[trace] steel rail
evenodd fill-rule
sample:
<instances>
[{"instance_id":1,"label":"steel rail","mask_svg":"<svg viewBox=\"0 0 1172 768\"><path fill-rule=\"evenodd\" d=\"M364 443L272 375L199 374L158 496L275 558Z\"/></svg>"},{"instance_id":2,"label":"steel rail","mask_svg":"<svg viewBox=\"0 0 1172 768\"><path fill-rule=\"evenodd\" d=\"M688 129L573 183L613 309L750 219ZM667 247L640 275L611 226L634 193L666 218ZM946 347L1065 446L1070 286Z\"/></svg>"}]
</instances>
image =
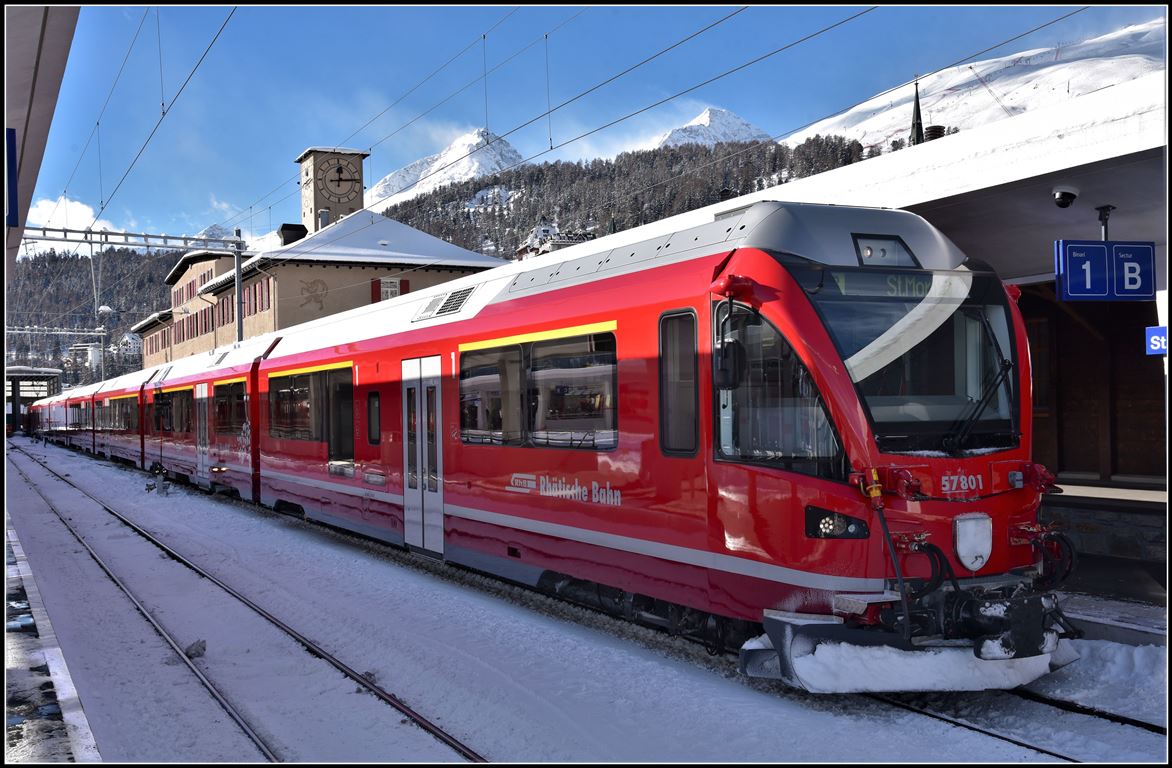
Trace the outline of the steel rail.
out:
<instances>
[{"instance_id":1,"label":"steel rail","mask_svg":"<svg viewBox=\"0 0 1172 768\"><path fill-rule=\"evenodd\" d=\"M12 458L8 457L9 463L52 511L108 577L125 595L139 612L206 688L215 700L241 729L245 735L270 762L280 762L274 751L251 727L243 717L218 689L186 654L172 635L161 625L67 520L61 512ZM20 451L31 458L35 459L25 452Z\"/></svg>"},{"instance_id":2,"label":"steel rail","mask_svg":"<svg viewBox=\"0 0 1172 768\"><path fill-rule=\"evenodd\" d=\"M21 452L48 472L74 488L174 559L221 588L295 640L312 654L324 660L340 672L407 717L422 729L471 762L488 762L485 758L412 708L395 695L388 692L331 654L316 643L198 565L183 556L141 527L80 486L55 471L19 446L9 446L14 450Z\"/></svg>"}]
</instances>

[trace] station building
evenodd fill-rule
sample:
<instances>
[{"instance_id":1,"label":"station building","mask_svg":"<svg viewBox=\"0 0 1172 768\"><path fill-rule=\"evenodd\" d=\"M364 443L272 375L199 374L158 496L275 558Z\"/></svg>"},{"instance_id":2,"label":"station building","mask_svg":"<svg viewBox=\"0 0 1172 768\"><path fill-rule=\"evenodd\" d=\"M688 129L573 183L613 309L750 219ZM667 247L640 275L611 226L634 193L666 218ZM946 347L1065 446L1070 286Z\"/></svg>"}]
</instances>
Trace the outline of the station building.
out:
<instances>
[{"instance_id":1,"label":"station building","mask_svg":"<svg viewBox=\"0 0 1172 768\"><path fill-rule=\"evenodd\" d=\"M249 338L451 280L502 264L501 259L469 251L381 215L361 209L363 152L333 148L309 148L299 156L302 184L302 225L283 225L279 231L281 245L246 258L241 264L243 336ZM143 367L148 367L233 343L237 335L234 254L227 251L199 250L183 255L165 279L170 290L170 306L149 316L130 328L143 339Z\"/></svg>"}]
</instances>

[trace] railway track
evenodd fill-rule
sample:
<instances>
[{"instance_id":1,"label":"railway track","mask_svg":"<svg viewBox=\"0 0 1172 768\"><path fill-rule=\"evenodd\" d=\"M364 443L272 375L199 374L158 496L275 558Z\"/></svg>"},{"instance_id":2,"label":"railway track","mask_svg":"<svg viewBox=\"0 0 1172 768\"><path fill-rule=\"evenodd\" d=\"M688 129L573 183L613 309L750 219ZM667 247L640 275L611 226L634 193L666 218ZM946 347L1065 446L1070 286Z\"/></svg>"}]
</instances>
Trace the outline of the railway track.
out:
<instances>
[{"instance_id":1,"label":"railway track","mask_svg":"<svg viewBox=\"0 0 1172 768\"><path fill-rule=\"evenodd\" d=\"M713 658L708 657L702 645L693 641L671 637L662 631L618 619L591 607L571 604L527 587L418 557L371 539L346 531L303 521L302 523L326 532L331 536L367 548L398 564L525 605L542 613L572 620L605 632L623 634L644 645L707 667L728 677L735 677L735 652ZM858 696L883 706L911 712L1066 762L1081 762L1082 758L1062 752L1056 746L1033 743L1029 738L1000 731L993 724L981 722L979 718L948 712L949 706L940 706L940 701L962 704L978 696L1016 697L1055 709L1120 726L1135 728L1158 735L1166 735L1166 728L1120 714L1095 709L1060 699L1053 699L1024 689L981 693L917 694L862 694ZM784 697L807 697L775 684L741 678L740 682L751 687L765 689ZM235 506L285 517L244 502L231 502ZM681 652L681 641L689 647ZM1038 718L1038 724L1046 722L1044 718Z\"/></svg>"},{"instance_id":2,"label":"railway track","mask_svg":"<svg viewBox=\"0 0 1172 768\"><path fill-rule=\"evenodd\" d=\"M989 728L978 725L961 718L945 714L929 707L903 700L887 694L861 694L865 697L885 704L912 712L1000 740L1052 757L1068 762L1075 763L1083 762L1074 757L1048 749L1016 738Z\"/></svg>"},{"instance_id":3,"label":"railway track","mask_svg":"<svg viewBox=\"0 0 1172 768\"><path fill-rule=\"evenodd\" d=\"M752 687L770 691L779 696L805 698L809 696L770 682L739 677L736 673L737 654L731 651L713 658L699 641L684 637L673 637L657 628L625 621L590 606L567 602L528 587L411 554L349 531L303 520L302 524L324 529L332 537L375 550L398 564L504 599L519 603L550 616L568 619L567 613L573 613L572 620L611 634L623 634L646 646L679 656ZM1034 743L964 717L948 714L933 706L916 700L917 695L848 694L872 701L886 707L910 712L1067 762L1077 763L1083 760L1046 746ZM961 701L976 695L993 695L1019 698L1110 723L1135 727L1155 734L1166 735L1166 728L1127 716L1090 708L1065 700L1050 698L1025 689L979 693L959 692L938 695ZM234 502L253 511L258 508L245 502ZM680 643L687 645L686 653L680 653Z\"/></svg>"},{"instance_id":4,"label":"railway track","mask_svg":"<svg viewBox=\"0 0 1172 768\"><path fill-rule=\"evenodd\" d=\"M398 564L511 601L552 616L567 618L567 608L572 609L574 621L609 633L629 636L642 644L686 659L752 687L770 691L779 696L804 698L809 696L770 682L739 677L736 673L737 654L732 652L713 657L699 641L681 636L673 637L657 628L626 621L589 606L563 601L524 585L504 581L477 572L416 556L352 532L303 520L302 524L323 528L333 537L376 550ZM922 701L922 695L846 694L864 698L887 707L910 712L1067 762L1079 763L1082 759L1004 732L969 718L953 715ZM987 695L1023 699L1069 713L1081 715L1112 724L1134 727L1158 735L1166 735L1166 728L1116 713L1095 709L1065 700L1050 698L1024 688L1004 691L978 692L959 692L936 695L962 702L975 696ZM680 654L680 643L687 644L688 652ZM251 509L257 508L245 502L235 502Z\"/></svg>"},{"instance_id":5,"label":"railway track","mask_svg":"<svg viewBox=\"0 0 1172 768\"><path fill-rule=\"evenodd\" d=\"M1167 728L1147 721L1065 700L1046 696L1024 688L1008 690L1004 693L1030 701L1050 706L1065 711L1089 716L1115 723L1141 729L1162 736L1167 736Z\"/></svg>"},{"instance_id":6,"label":"railway track","mask_svg":"<svg viewBox=\"0 0 1172 768\"><path fill-rule=\"evenodd\" d=\"M46 472L72 488L177 562L215 585L303 647L309 654L326 662L359 686L399 712L408 720L451 749L462 758L471 762L488 762L485 758L453 735L388 691L235 589L179 553L100 499L19 447L10 445L10 449L27 457ZM131 601L135 607L169 645L264 756L268 761L279 762L277 752L251 726L208 677L193 663L176 640L117 576L55 505L10 456L9 462L59 519L107 575Z\"/></svg>"}]
</instances>

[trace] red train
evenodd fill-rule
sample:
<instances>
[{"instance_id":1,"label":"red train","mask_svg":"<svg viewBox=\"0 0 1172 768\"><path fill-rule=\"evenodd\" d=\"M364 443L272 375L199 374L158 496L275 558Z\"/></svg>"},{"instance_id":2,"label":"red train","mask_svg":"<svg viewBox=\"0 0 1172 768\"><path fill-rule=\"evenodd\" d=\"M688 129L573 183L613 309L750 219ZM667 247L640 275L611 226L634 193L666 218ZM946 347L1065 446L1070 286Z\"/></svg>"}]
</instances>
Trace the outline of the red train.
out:
<instances>
[{"instance_id":1,"label":"red train","mask_svg":"<svg viewBox=\"0 0 1172 768\"><path fill-rule=\"evenodd\" d=\"M892 210L761 202L716 214L703 210L49 398L33 405L40 430L52 439L374 537L705 640L713 649L741 647L741 670L814 690L830 690L808 667L823 647L922 659L964 647L968 660L956 678L933 688L1009 687L1047 672L1060 636L1074 633L1050 591L1073 568L1073 551L1065 537L1038 524L1039 500L1053 478L1032 460L1029 351L1016 293L917 215ZM834 690L921 687L923 683L853 680Z\"/></svg>"}]
</instances>

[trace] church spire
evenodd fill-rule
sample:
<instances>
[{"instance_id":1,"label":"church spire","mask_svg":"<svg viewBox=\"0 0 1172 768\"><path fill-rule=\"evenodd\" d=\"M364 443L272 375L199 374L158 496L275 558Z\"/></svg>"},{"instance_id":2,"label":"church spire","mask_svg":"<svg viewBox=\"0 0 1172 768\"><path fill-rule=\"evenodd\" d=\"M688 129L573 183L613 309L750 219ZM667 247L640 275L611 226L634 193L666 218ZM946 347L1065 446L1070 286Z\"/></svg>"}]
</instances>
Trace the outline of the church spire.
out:
<instances>
[{"instance_id":1,"label":"church spire","mask_svg":"<svg viewBox=\"0 0 1172 768\"><path fill-rule=\"evenodd\" d=\"M915 97L912 121L911 133L909 139L909 146L924 143L924 134L921 116L920 100L918 89L918 79L915 84Z\"/></svg>"}]
</instances>

